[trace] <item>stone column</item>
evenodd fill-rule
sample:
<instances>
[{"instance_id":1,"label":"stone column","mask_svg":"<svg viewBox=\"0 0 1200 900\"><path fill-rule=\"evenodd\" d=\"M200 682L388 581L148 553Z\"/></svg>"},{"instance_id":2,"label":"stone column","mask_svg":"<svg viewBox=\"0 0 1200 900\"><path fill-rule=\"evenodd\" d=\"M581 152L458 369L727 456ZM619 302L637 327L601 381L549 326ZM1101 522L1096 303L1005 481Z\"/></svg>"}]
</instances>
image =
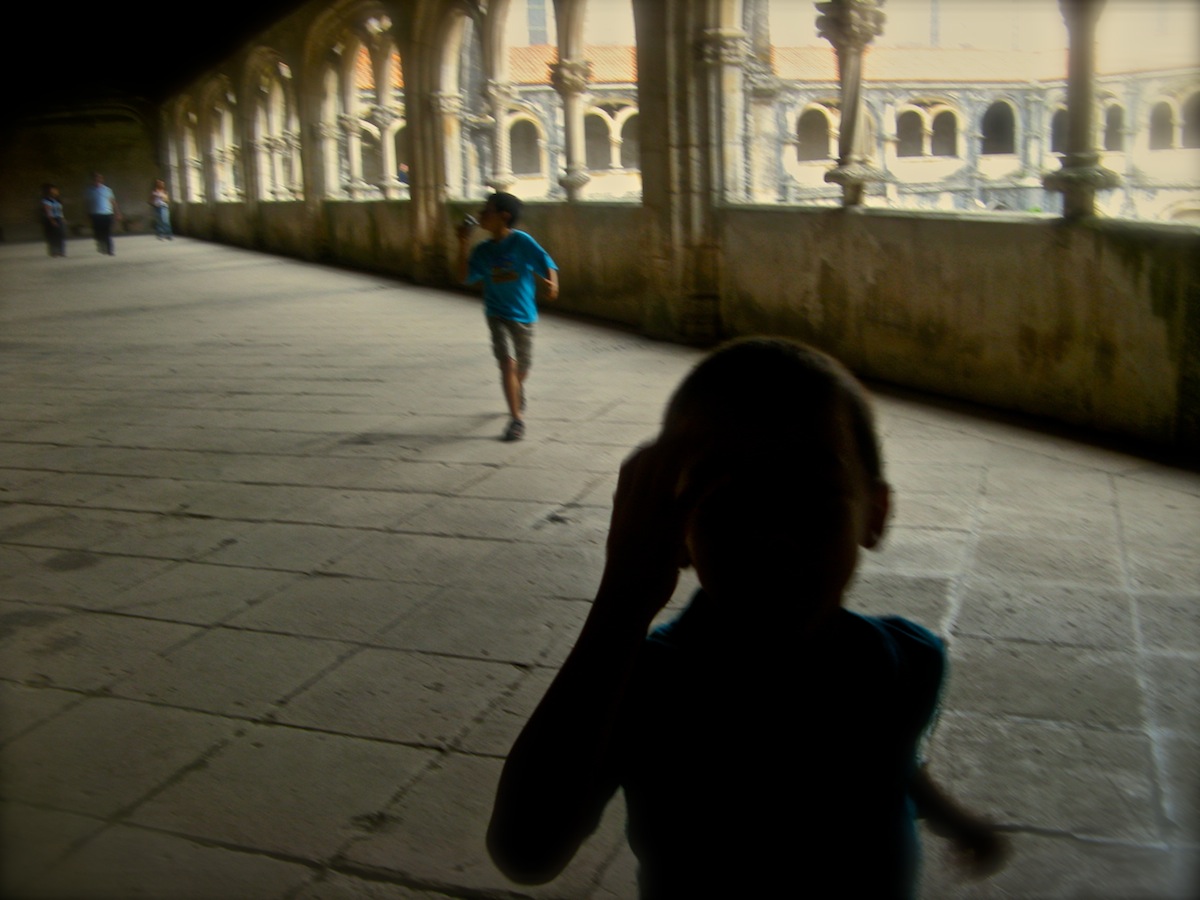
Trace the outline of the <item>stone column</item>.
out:
<instances>
[{"instance_id":1,"label":"stone column","mask_svg":"<svg viewBox=\"0 0 1200 900\"><path fill-rule=\"evenodd\" d=\"M699 44L700 57L707 69L707 89L706 94L712 146L709 155L711 185L718 196L727 200L741 200L746 198L746 185L742 136L745 112L745 95L743 83L743 68L749 60L747 34L737 30L709 29L702 33ZM771 85L767 81L767 93L772 94Z\"/></svg>"},{"instance_id":2,"label":"stone column","mask_svg":"<svg viewBox=\"0 0 1200 900\"><path fill-rule=\"evenodd\" d=\"M506 124L507 114L516 96L515 88L509 83L489 79L484 88L484 95L491 112L491 142L492 150L491 173L485 183L495 191L508 191L516 182L511 165L510 135Z\"/></svg>"},{"instance_id":3,"label":"stone column","mask_svg":"<svg viewBox=\"0 0 1200 900\"><path fill-rule=\"evenodd\" d=\"M400 117L392 108L376 105L369 111L370 120L378 130L380 161L382 175L379 187L386 199L397 199L403 195L403 187L398 179L396 170L397 164L393 136L390 128Z\"/></svg>"},{"instance_id":4,"label":"stone column","mask_svg":"<svg viewBox=\"0 0 1200 900\"><path fill-rule=\"evenodd\" d=\"M369 191L369 186L362 179L362 146L359 117L351 114L341 114L337 120L341 131L342 145L344 146L347 169L345 190L351 199L363 199Z\"/></svg>"},{"instance_id":5,"label":"stone column","mask_svg":"<svg viewBox=\"0 0 1200 900\"><path fill-rule=\"evenodd\" d=\"M743 18L749 46L743 69L748 98L747 130L744 136L744 154L746 174L745 195L751 201L771 203L783 200L782 174L782 156L785 147L791 147L790 135L780 127L779 98L783 88L781 80L774 74L771 64L771 48L769 24L769 9L767 0L745 0Z\"/></svg>"},{"instance_id":6,"label":"stone column","mask_svg":"<svg viewBox=\"0 0 1200 900\"><path fill-rule=\"evenodd\" d=\"M445 148L445 182L450 188L450 196L457 196L464 188L464 176L462 160L462 148L463 132L461 120L464 106L462 94L457 91L432 91L429 96L429 101L432 119L441 123L442 133L441 146Z\"/></svg>"},{"instance_id":7,"label":"stone column","mask_svg":"<svg viewBox=\"0 0 1200 900\"><path fill-rule=\"evenodd\" d=\"M551 83L562 99L564 116L565 173L558 181L566 192L568 201L577 201L581 199L584 188L591 178L587 173L584 127L584 105L591 66L587 60L575 59L551 64Z\"/></svg>"},{"instance_id":8,"label":"stone column","mask_svg":"<svg viewBox=\"0 0 1200 900\"><path fill-rule=\"evenodd\" d=\"M821 14L816 22L819 35L830 41L836 50L841 91L841 118L838 165L825 174L825 181L842 185L844 207L861 206L867 183L885 181L886 175L869 164L869 157L862 133L862 58L864 49L881 33L885 17L880 7L884 0L830 0L814 4Z\"/></svg>"},{"instance_id":9,"label":"stone column","mask_svg":"<svg viewBox=\"0 0 1200 900\"><path fill-rule=\"evenodd\" d=\"M1066 152L1059 170L1046 176L1043 182L1046 189L1063 192L1063 218L1074 219L1095 215L1095 191L1117 187L1121 178L1114 172L1099 165L1100 158L1095 146L1093 122L1095 31L1105 0L1058 0L1069 35L1067 101L1068 134Z\"/></svg>"}]
</instances>

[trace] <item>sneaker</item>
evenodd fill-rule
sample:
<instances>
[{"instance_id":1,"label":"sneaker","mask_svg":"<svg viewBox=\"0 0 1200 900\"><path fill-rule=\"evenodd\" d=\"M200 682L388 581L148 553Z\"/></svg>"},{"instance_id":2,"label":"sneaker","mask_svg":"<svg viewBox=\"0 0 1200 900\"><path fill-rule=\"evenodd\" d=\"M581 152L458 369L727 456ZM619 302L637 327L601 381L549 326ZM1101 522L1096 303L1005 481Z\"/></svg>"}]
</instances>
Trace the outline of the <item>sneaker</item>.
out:
<instances>
[{"instance_id":1,"label":"sneaker","mask_svg":"<svg viewBox=\"0 0 1200 900\"><path fill-rule=\"evenodd\" d=\"M518 419L513 419L510 422L501 439L508 442L520 440L524 437L525 429L524 422Z\"/></svg>"}]
</instances>

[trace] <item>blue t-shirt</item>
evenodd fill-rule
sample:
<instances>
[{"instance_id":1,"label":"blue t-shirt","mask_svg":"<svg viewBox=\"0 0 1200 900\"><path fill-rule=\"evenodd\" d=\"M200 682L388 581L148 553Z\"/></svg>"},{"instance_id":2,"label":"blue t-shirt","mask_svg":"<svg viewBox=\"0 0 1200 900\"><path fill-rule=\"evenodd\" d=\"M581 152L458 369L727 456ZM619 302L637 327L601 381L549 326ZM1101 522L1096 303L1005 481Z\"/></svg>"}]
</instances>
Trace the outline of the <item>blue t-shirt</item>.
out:
<instances>
[{"instance_id":1,"label":"blue t-shirt","mask_svg":"<svg viewBox=\"0 0 1200 900\"><path fill-rule=\"evenodd\" d=\"M106 185L94 185L87 190L90 215L114 215L114 204L115 196L113 190Z\"/></svg>"},{"instance_id":2,"label":"blue t-shirt","mask_svg":"<svg viewBox=\"0 0 1200 900\"><path fill-rule=\"evenodd\" d=\"M921 626L900 618L873 618L841 610L820 635L789 647L784 657L763 647L735 648L721 632L710 598L700 591L681 615L649 636L630 689L627 713L619 725L615 778L625 790L629 843L638 857L641 898L716 896L911 897L915 888L918 848L909 783L917 765L920 742L934 716L945 666L943 642ZM778 630L787 626L775 620L765 626Z\"/></svg>"},{"instance_id":3,"label":"blue t-shirt","mask_svg":"<svg viewBox=\"0 0 1200 900\"><path fill-rule=\"evenodd\" d=\"M526 232L514 230L501 240L487 240L475 246L469 258L467 283L483 282L486 314L522 323L531 323L537 320L535 272L545 277L557 266L543 248Z\"/></svg>"}]
</instances>

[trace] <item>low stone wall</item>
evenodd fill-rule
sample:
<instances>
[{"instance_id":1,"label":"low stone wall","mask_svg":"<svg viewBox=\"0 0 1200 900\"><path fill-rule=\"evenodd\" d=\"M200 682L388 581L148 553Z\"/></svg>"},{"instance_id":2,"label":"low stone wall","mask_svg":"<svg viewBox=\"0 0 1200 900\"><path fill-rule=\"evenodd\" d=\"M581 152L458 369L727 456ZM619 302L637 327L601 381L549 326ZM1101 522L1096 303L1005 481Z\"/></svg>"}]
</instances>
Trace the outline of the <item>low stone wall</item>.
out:
<instances>
[{"instance_id":1,"label":"low stone wall","mask_svg":"<svg viewBox=\"0 0 1200 900\"><path fill-rule=\"evenodd\" d=\"M729 207L715 211L720 278L719 331L728 336L768 332L795 336L828 350L865 376L946 396L1046 417L1181 450L1200 450L1200 229L1105 220L1072 225L1057 217L769 207ZM660 334L683 320L690 299L672 285L671 265L643 207L631 204L529 204L522 225L556 257L564 287L559 308ZM201 237L451 286L455 243L451 226L434 253L445 257L434 265L419 266L408 201L213 205L188 209L188 232ZM454 203L447 209L447 222L457 222L479 204Z\"/></svg>"},{"instance_id":2,"label":"low stone wall","mask_svg":"<svg viewBox=\"0 0 1200 900\"><path fill-rule=\"evenodd\" d=\"M720 212L722 259L721 323L728 334L783 333L806 339L838 356L863 375L948 396L1034 414L1182 449L1200 449L1200 230L1099 220L1077 226L1052 218L772 209L726 209Z\"/></svg>"}]
</instances>

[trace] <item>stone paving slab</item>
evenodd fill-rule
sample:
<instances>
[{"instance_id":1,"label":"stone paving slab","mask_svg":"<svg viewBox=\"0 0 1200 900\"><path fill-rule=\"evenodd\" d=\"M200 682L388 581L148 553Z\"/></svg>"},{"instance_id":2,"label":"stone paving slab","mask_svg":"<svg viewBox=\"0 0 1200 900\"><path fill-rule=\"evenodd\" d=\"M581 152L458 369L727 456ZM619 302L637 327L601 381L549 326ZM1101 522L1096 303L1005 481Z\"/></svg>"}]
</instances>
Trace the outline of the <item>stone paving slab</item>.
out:
<instances>
[{"instance_id":1,"label":"stone paving slab","mask_svg":"<svg viewBox=\"0 0 1200 900\"><path fill-rule=\"evenodd\" d=\"M502 758L570 647L597 584L617 467L632 447L654 434L667 396L700 351L548 314L540 324L525 442L499 442L506 419L477 298L188 240L124 239L120 256L47 259L36 245L0 245L0 884L4 897L314 900L516 897L625 900L635 895L636 863L624 841L620 797L564 875L540 889L511 886L487 861L482 835ZM879 411L896 512L882 551L866 555L848 605L867 612L907 615L948 637L952 671L930 763L953 793L999 820L1015 845L1011 865L988 882L964 883L942 841L927 834L922 897L1193 898L1200 887L1200 476L1114 447L880 386ZM696 579L686 572L664 618L687 601Z\"/></svg>"}]
</instances>

